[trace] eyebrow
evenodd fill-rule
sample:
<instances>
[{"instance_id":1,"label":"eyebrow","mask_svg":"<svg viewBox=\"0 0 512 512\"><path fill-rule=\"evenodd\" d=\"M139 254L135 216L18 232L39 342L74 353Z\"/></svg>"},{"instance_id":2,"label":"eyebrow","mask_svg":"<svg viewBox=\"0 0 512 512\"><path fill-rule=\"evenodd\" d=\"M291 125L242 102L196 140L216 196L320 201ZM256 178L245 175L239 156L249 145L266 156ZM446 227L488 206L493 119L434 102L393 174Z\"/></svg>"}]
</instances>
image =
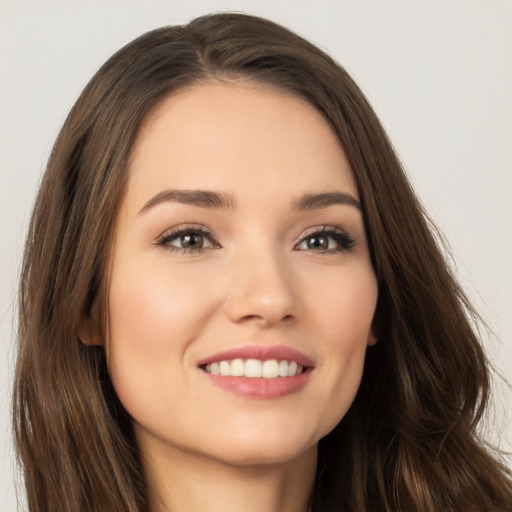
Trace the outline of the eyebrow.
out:
<instances>
[{"instance_id":1,"label":"eyebrow","mask_svg":"<svg viewBox=\"0 0 512 512\"><path fill-rule=\"evenodd\" d=\"M206 208L233 210L237 210L237 202L233 195L229 194L203 190L193 190L171 189L160 192L149 200L142 208L138 214L142 213L162 203L171 202L176 202ZM362 212L362 205L356 198L349 194L344 192L327 192L315 194L304 194L292 203L292 209L300 211L325 208L326 207L337 204L353 206Z\"/></svg>"},{"instance_id":2,"label":"eyebrow","mask_svg":"<svg viewBox=\"0 0 512 512\"><path fill-rule=\"evenodd\" d=\"M159 204L166 202L176 202L206 208L236 210L236 201L233 195L210 191L200 190L191 190L173 189L161 192L150 199L142 208L139 213L142 213Z\"/></svg>"},{"instance_id":3,"label":"eyebrow","mask_svg":"<svg viewBox=\"0 0 512 512\"><path fill-rule=\"evenodd\" d=\"M339 204L353 206L362 212L362 206L360 202L350 194L342 192L326 192L328 193L310 194L306 194L297 199L293 204L292 208L298 211L324 208L332 205Z\"/></svg>"}]
</instances>

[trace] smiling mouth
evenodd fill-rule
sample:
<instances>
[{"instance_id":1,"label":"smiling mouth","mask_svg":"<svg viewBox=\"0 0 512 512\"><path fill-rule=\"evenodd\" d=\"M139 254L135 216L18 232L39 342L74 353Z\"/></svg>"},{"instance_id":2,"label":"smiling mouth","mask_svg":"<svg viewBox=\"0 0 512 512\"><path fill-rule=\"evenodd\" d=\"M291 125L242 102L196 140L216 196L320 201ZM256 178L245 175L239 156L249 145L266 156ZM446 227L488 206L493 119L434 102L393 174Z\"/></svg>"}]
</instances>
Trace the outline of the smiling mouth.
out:
<instances>
[{"instance_id":1,"label":"smiling mouth","mask_svg":"<svg viewBox=\"0 0 512 512\"><path fill-rule=\"evenodd\" d=\"M213 375L232 377L243 377L253 379L273 379L287 377L295 377L300 375L309 369L296 361L272 359L265 360L236 358L232 360L223 360L206 364L201 366L204 371Z\"/></svg>"}]
</instances>

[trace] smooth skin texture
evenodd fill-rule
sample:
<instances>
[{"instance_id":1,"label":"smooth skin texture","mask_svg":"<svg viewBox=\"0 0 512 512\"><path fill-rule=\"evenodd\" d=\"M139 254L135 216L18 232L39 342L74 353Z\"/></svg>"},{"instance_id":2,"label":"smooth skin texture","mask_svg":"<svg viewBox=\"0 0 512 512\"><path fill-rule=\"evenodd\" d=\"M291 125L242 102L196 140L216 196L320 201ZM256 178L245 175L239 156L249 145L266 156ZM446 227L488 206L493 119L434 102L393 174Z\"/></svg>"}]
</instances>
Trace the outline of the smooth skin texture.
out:
<instances>
[{"instance_id":1,"label":"smooth skin texture","mask_svg":"<svg viewBox=\"0 0 512 512\"><path fill-rule=\"evenodd\" d=\"M378 292L360 210L355 204L337 203L298 210L294 205L304 194L341 193L358 200L358 192L348 161L329 125L311 105L291 95L259 85L240 82L197 85L173 95L157 106L142 127L131 158L127 188L118 212L109 280L109 313L108 366L119 398L131 416L149 478L153 511L306 511L315 475L317 442L339 422L352 403L359 386L367 347L375 342L371 329ZM314 362L306 386L299 391L276 399L257 399L237 395L213 384L198 362L218 352L248 345L268 346L285 345L301 351ZM193 203L198 197L189 194L187 202L175 201L166 191L201 191L223 194L228 204Z\"/></svg>"}]
</instances>

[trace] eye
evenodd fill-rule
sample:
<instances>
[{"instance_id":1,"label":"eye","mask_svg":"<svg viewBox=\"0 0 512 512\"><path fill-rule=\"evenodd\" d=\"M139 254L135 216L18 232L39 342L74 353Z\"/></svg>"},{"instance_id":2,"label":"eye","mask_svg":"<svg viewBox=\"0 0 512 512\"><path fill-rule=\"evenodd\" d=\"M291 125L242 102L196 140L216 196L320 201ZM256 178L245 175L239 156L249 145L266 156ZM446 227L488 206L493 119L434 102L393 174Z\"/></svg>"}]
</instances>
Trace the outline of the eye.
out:
<instances>
[{"instance_id":1,"label":"eye","mask_svg":"<svg viewBox=\"0 0 512 512\"><path fill-rule=\"evenodd\" d=\"M314 228L294 247L298 250L307 250L317 252L341 252L349 249L355 245L355 240L344 231L338 228L329 226L325 226L320 229Z\"/></svg>"},{"instance_id":2,"label":"eye","mask_svg":"<svg viewBox=\"0 0 512 512\"><path fill-rule=\"evenodd\" d=\"M212 233L204 228L196 228L187 227L183 228L178 228L170 232L165 233L157 242L157 245L171 251L179 251L187 253L197 253L201 252L205 249L219 247L218 243L214 239Z\"/></svg>"}]
</instances>

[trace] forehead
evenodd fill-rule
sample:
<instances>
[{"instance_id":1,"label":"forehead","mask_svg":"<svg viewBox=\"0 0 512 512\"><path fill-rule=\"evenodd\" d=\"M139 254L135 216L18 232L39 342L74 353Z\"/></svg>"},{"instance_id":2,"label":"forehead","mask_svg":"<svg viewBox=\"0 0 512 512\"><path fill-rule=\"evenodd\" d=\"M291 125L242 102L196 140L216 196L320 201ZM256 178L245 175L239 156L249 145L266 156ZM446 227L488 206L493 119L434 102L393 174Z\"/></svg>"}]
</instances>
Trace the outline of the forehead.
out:
<instances>
[{"instance_id":1,"label":"forehead","mask_svg":"<svg viewBox=\"0 0 512 512\"><path fill-rule=\"evenodd\" d=\"M128 194L146 198L167 188L174 188L223 190L235 194L270 197L285 193L298 195L306 190L312 193L335 189L358 195L352 172L342 148L330 125L314 107L301 98L265 86L243 83L214 83L194 86L175 93L160 103L143 123L133 150L129 168Z\"/></svg>"}]
</instances>

